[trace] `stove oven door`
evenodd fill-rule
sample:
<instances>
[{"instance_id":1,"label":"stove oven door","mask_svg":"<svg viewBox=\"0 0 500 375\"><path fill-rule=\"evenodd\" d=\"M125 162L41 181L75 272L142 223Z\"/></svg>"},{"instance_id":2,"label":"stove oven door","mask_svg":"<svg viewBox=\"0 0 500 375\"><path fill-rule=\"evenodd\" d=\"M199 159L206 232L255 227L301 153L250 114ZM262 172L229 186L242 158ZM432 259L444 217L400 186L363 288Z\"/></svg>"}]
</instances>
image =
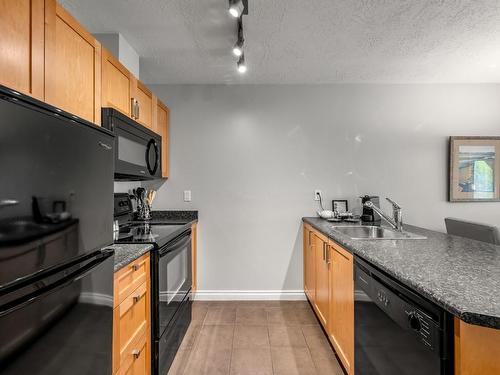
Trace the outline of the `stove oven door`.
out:
<instances>
[{"instance_id":1,"label":"stove oven door","mask_svg":"<svg viewBox=\"0 0 500 375\"><path fill-rule=\"evenodd\" d=\"M167 327L171 321L182 302L191 290L192 282L192 259L191 230L188 230L158 251L158 286L156 298L158 309L158 317L156 331L157 337L161 337Z\"/></svg>"}]
</instances>

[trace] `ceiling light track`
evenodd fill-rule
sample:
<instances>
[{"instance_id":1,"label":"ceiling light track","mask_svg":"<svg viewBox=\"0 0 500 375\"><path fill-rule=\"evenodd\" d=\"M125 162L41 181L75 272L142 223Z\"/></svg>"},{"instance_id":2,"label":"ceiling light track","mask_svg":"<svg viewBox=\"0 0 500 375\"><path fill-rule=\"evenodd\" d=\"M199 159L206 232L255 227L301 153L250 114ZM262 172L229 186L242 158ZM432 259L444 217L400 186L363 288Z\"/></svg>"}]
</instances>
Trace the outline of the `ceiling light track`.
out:
<instances>
[{"instance_id":1,"label":"ceiling light track","mask_svg":"<svg viewBox=\"0 0 500 375\"><path fill-rule=\"evenodd\" d=\"M228 10L230 15L238 19L237 30L237 41L233 47L232 51L235 56L239 58L237 64L237 68L238 72L243 74L247 71L247 67L245 62L244 51L244 41L245 43L243 28L243 15L248 15L248 0L229 0L229 8Z\"/></svg>"}]
</instances>

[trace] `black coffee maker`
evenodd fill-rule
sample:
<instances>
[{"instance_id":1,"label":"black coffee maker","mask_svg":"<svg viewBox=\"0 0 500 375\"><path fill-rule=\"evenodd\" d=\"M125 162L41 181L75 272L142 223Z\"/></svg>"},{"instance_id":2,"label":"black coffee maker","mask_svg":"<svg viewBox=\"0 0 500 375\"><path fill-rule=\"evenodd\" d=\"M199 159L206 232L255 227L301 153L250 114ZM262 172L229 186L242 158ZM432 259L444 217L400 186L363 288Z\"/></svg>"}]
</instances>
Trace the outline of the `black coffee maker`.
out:
<instances>
[{"instance_id":1,"label":"black coffee maker","mask_svg":"<svg viewBox=\"0 0 500 375\"><path fill-rule=\"evenodd\" d=\"M381 219L377 212L376 212L371 208L366 207L365 208L364 203L368 201L371 201L375 206L380 207L379 198L379 196L372 196L367 195L359 197L361 198L362 210L361 221L364 222L369 222L374 223L379 222L382 220Z\"/></svg>"}]
</instances>

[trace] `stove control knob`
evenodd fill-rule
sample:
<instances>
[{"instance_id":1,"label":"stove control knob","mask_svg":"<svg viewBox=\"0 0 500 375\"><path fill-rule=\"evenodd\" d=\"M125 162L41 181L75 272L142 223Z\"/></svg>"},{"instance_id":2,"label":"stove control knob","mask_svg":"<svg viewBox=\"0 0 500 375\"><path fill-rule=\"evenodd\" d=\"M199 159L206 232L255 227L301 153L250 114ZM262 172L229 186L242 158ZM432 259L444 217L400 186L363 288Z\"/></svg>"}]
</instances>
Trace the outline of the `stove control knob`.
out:
<instances>
[{"instance_id":1,"label":"stove control knob","mask_svg":"<svg viewBox=\"0 0 500 375\"><path fill-rule=\"evenodd\" d=\"M408 315L408 320L410 328L418 332L421 328L421 323L416 313L413 312Z\"/></svg>"}]
</instances>

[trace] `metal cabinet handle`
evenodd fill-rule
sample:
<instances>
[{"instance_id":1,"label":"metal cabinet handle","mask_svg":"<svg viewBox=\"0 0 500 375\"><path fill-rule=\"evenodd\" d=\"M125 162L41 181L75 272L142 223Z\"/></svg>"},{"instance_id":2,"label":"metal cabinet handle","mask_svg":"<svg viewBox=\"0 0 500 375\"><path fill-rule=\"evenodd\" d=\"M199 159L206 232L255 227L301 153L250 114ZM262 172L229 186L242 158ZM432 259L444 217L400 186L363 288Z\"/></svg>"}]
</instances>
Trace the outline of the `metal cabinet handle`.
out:
<instances>
[{"instance_id":1,"label":"metal cabinet handle","mask_svg":"<svg viewBox=\"0 0 500 375\"><path fill-rule=\"evenodd\" d=\"M325 252L325 245L327 244L323 243L323 260L324 262L326 257Z\"/></svg>"},{"instance_id":2,"label":"metal cabinet handle","mask_svg":"<svg viewBox=\"0 0 500 375\"><path fill-rule=\"evenodd\" d=\"M131 98L131 117L134 118L135 118L135 100L136 102L135 98Z\"/></svg>"},{"instance_id":3,"label":"metal cabinet handle","mask_svg":"<svg viewBox=\"0 0 500 375\"><path fill-rule=\"evenodd\" d=\"M141 295L136 295L138 296L134 296L133 299L133 304L135 304L141 299Z\"/></svg>"},{"instance_id":4,"label":"metal cabinet handle","mask_svg":"<svg viewBox=\"0 0 500 375\"><path fill-rule=\"evenodd\" d=\"M136 119L139 119L140 117L140 102L136 100Z\"/></svg>"},{"instance_id":5,"label":"metal cabinet handle","mask_svg":"<svg viewBox=\"0 0 500 375\"><path fill-rule=\"evenodd\" d=\"M326 263L329 264L331 263L330 254L330 250L327 244L326 251Z\"/></svg>"},{"instance_id":6,"label":"metal cabinet handle","mask_svg":"<svg viewBox=\"0 0 500 375\"><path fill-rule=\"evenodd\" d=\"M133 265L132 266L132 270L134 271L138 271L140 267L138 266L140 265L135 264Z\"/></svg>"},{"instance_id":7,"label":"metal cabinet handle","mask_svg":"<svg viewBox=\"0 0 500 375\"><path fill-rule=\"evenodd\" d=\"M134 358L134 360L138 359L140 357L142 350L134 349L133 351L132 349L132 354Z\"/></svg>"}]
</instances>

